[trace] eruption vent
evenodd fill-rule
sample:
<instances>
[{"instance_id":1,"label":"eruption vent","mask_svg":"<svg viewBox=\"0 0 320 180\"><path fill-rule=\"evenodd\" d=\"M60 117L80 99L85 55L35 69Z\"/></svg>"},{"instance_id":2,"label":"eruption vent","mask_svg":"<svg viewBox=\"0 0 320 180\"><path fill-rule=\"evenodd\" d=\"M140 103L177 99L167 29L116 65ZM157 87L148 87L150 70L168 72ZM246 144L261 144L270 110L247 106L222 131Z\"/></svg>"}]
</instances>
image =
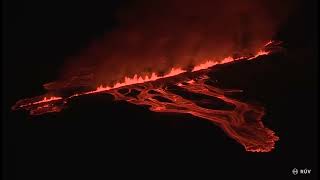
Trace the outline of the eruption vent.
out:
<instances>
[{"instance_id":1,"label":"eruption vent","mask_svg":"<svg viewBox=\"0 0 320 180\"><path fill-rule=\"evenodd\" d=\"M220 127L231 137L243 145L247 151L256 152L270 152L274 147L275 143L279 138L269 129L264 126L261 120L265 112L262 107L251 105L229 97L228 95L235 93L241 93L241 90L225 90L214 87L210 85L212 80L207 74L218 64L212 61L208 61L195 67L190 71L186 71L178 68L174 68L166 75L160 76L153 72L151 76L142 77L135 74L133 78L125 77L123 82L118 82L111 86L99 86L94 90L70 93L60 96L53 95L57 91L49 92L42 96L20 100L12 108L13 110L22 109L29 110L31 115L39 115L52 112L60 112L75 97L92 95L100 93L107 93L113 95L116 101L123 100L137 105L148 106L151 111L158 112L187 113L200 118L208 120L216 124ZM275 53L280 47L278 42L268 42L263 50L258 51L256 55L245 57L236 58L237 61L255 60L262 56L268 55L272 49ZM230 57L227 57L219 64L231 63L236 60Z\"/></svg>"}]
</instances>

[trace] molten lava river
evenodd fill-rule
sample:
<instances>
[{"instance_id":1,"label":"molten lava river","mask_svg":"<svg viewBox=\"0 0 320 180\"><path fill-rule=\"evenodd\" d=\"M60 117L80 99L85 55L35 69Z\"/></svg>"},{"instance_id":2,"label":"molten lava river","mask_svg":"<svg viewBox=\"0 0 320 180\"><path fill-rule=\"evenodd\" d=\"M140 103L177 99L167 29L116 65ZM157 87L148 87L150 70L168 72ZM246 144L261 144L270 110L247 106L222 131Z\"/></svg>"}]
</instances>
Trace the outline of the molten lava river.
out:
<instances>
[{"instance_id":1,"label":"molten lava river","mask_svg":"<svg viewBox=\"0 0 320 180\"><path fill-rule=\"evenodd\" d=\"M265 56L273 52L279 44L278 42L270 42L265 45L264 50L259 51L257 54L249 57L243 57L236 59L228 57L217 63L209 61L194 67L192 71L187 71L177 68L173 68L170 73L164 76L158 76L154 73L148 77L139 77L136 75L132 78L127 77L121 82L109 87L99 86L94 90L75 93L63 96L56 96L49 92L45 95L24 99L17 102L12 108L13 110L24 109L30 111L30 115L39 115L51 112L59 112L66 107L68 103L75 97L82 96L89 96L93 94L106 93L113 95L115 100L120 101L126 101L141 106L148 106L151 111L158 112L185 113L210 121L220 127L232 138L244 146L246 151L255 152L269 152L274 148L275 142L279 139L272 130L265 127L262 122L262 118L264 115L264 111L263 107L249 104L230 97L233 93L241 93L241 90L226 90L211 86L213 81L207 74L218 64L231 63L234 61L256 60L260 56Z\"/></svg>"}]
</instances>

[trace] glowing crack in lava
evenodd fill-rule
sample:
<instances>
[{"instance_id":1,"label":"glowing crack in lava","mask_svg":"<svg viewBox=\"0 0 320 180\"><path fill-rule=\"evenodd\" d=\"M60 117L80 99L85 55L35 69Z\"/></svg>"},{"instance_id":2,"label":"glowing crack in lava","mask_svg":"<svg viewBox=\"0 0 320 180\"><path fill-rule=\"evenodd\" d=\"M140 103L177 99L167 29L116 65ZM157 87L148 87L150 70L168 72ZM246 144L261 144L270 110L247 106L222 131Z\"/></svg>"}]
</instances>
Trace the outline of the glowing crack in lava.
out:
<instances>
[{"instance_id":1,"label":"glowing crack in lava","mask_svg":"<svg viewBox=\"0 0 320 180\"><path fill-rule=\"evenodd\" d=\"M262 118L264 115L264 110L262 107L245 103L230 97L230 94L242 92L241 90L226 90L213 87L210 79L207 74L218 64L230 63L235 60L256 60L258 56L267 55L277 50L278 42L270 41L265 46L264 50L259 51L257 54L249 57L243 57L235 59L231 57L227 57L218 63L213 61L208 61L193 68L191 72L188 72L179 68L172 68L171 72L164 76L158 76L153 72L150 77L143 77L136 75L133 78L125 77L123 82L119 82L111 86L99 86L94 90L75 93L65 96L54 96L50 93L37 97L24 99L17 102L12 108L13 110L22 109L29 110L31 115L39 115L51 112L59 112L75 97L95 94L100 93L107 93L113 95L116 100L123 100L137 105L148 106L151 111L158 112L187 113L200 118L208 120L219 126L232 138L244 146L247 151L254 152L269 152L274 148L275 142L279 139L272 130L265 127L262 122Z\"/></svg>"}]
</instances>

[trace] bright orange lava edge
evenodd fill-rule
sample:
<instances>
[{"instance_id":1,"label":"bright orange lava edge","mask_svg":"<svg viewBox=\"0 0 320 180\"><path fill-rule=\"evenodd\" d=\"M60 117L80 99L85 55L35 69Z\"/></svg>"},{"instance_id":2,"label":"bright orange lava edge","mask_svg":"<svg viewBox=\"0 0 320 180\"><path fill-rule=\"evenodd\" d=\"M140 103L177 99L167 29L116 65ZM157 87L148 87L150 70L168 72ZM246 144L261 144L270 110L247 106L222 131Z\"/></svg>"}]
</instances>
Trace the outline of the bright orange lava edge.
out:
<instances>
[{"instance_id":1,"label":"bright orange lava edge","mask_svg":"<svg viewBox=\"0 0 320 180\"><path fill-rule=\"evenodd\" d=\"M187 71L180 68L172 68L170 72L167 74L163 76L158 76L155 72L151 73L151 77L147 75L143 77L136 74L131 78L132 77L124 77L124 81L120 81L111 86L105 86L101 85L96 88L96 90L86 92L79 94L75 94L69 97L70 98L81 95L99 93L97 92L107 91L113 89L119 88L125 86L136 84L153 81L164 78L175 76L185 72ZM237 58L232 58L234 57L229 56L223 59L219 62L213 60L209 60L205 62L195 66L192 70L192 72L210 68L211 67L219 64L223 64L231 62L235 60L243 59L247 58L248 60L252 60L259 56L263 55L267 55L270 53L268 52L263 50L259 50L254 56L248 57L245 56ZM45 97L41 100L33 103L31 104L38 104L46 102L54 101L62 99L62 97L56 96L51 96L49 97ZM273 41L269 41L263 46L265 47L270 44L274 42Z\"/></svg>"}]
</instances>

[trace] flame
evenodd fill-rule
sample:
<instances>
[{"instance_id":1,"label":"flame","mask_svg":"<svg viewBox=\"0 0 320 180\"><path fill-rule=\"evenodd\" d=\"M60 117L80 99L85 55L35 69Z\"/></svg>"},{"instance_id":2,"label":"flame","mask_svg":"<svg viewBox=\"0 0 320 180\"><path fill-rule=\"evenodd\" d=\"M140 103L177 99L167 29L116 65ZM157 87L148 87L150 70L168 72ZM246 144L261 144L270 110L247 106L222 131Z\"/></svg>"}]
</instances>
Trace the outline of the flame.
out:
<instances>
[{"instance_id":1,"label":"flame","mask_svg":"<svg viewBox=\"0 0 320 180\"><path fill-rule=\"evenodd\" d=\"M272 40L271 40L269 41L264 45L265 47L272 44L273 43L275 42Z\"/></svg>"},{"instance_id":2,"label":"flame","mask_svg":"<svg viewBox=\"0 0 320 180\"><path fill-rule=\"evenodd\" d=\"M201 64L195 66L192 70L192 72L198 71L197 78L191 78L188 76L183 76L174 81L177 88L168 89L164 86L153 83L144 83L174 76L187 72L180 68L172 68L171 71L163 76L159 76L154 72L147 76L140 76L136 74L132 77L124 77L124 79L110 86L99 85L94 91L86 91L81 93L77 93L64 97L43 95L18 101L12 108L14 110L22 108L30 111L30 115L38 115L51 112L59 112L64 108L66 103L72 98L83 95L101 92L110 94L114 96L115 100L124 100L137 105L148 105L151 111L162 112L187 113L199 118L206 119L218 125L231 137L243 145L247 151L254 152L269 152L274 148L275 142L279 140L273 131L265 127L262 122L262 118L265 112L261 107L255 105L251 105L229 97L224 94L229 93L243 92L240 90L230 90L220 89L206 84L207 75L208 71L199 71L201 70L210 68L218 64L223 64L231 62L235 60L251 60L255 59L259 56L267 55L271 52L260 50L255 55L236 58L229 56L220 60L208 60ZM139 86L133 86L127 87L128 93L120 93L117 88L131 85L140 84ZM212 105L212 102L224 103L225 106L211 108L206 105ZM205 99L199 99L195 100L190 98L195 94L205 95ZM275 45L279 45L279 42L268 41L264 46ZM139 92L135 97L128 96L133 89ZM186 95L179 94L182 90ZM160 97L165 100L156 100ZM152 91L157 93L149 93Z\"/></svg>"},{"instance_id":3,"label":"flame","mask_svg":"<svg viewBox=\"0 0 320 180\"><path fill-rule=\"evenodd\" d=\"M261 50L259 51L258 52L255 56L248 58L248 60L251 60L257 58L258 56L267 55L269 54L269 52Z\"/></svg>"},{"instance_id":4,"label":"flame","mask_svg":"<svg viewBox=\"0 0 320 180\"><path fill-rule=\"evenodd\" d=\"M162 76L155 75L157 74L153 72L150 77L146 75L145 77L140 76L137 74L134 75L133 78L128 77L124 77L124 82L118 82L112 86L105 86L101 85L97 87L96 91L91 91L86 94L89 94L103 91L107 91L112 89L119 88L125 86L153 81L163 78L165 78L175 76L185 72L187 71L180 68L172 68L170 72L166 75ZM259 56L264 55L266 55L270 52L268 52L261 50L257 52L257 54L252 57L244 57L234 58L230 56L227 57L223 59L219 62L211 60L209 60L204 63L195 66L192 70L192 72L201 70L206 69L207 69L218 64L223 64L231 62L235 60L243 59L248 58L248 60L250 60L254 59Z\"/></svg>"},{"instance_id":5,"label":"flame","mask_svg":"<svg viewBox=\"0 0 320 180\"><path fill-rule=\"evenodd\" d=\"M146 82L153 81L163 78L171 77L185 72L187 71L180 69L182 68L172 68L170 72L167 74L163 76L159 76L155 74L157 73L152 73L150 77L146 75L145 77L139 76L136 73L133 78L127 77L124 78L124 82L119 82L112 86L104 86L102 85L98 86L96 90L95 91L91 91L86 94L89 94L104 91L105 91L130 85L142 83Z\"/></svg>"},{"instance_id":6,"label":"flame","mask_svg":"<svg viewBox=\"0 0 320 180\"><path fill-rule=\"evenodd\" d=\"M210 68L211 67L218 64L223 64L231 62L234 60L236 60L230 56L227 57L223 59L223 60L219 62L211 60L209 60L204 63L198 65L193 68L192 72L201 70Z\"/></svg>"},{"instance_id":7,"label":"flame","mask_svg":"<svg viewBox=\"0 0 320 180\"><path fill-rule=\"evenodd\" d=\"M178 75L183 73L187 71L180 68L172 68L169 73L163 76L159 76L154 72L149 76L147 75L143 77L136 74L132 77L128 77L126 76L122 82L118 82L111 86L109 86L99 85L95 90L82 93L77 93L67 98L69 99L78 96L82 95L98 93L99 92L107 91L118 88L130 85L138 84L153 81L164 78L166 78ZM264 50L259 50L255 55L250 57L244 56L238 58L234 58L230 56L226 57L219 61L209 60L204 63L195 66L192 70L192 72L198 71L200 70L207 69L216 65L221 64L229 63L233 61L243 59L252 60L262 55L267 55L270 53ZM33 103L31 104L23 105L26 106L33 105L42 103L47 102L54 101L62 99L62 97L57 97L54 96L50 97L45 97L41 100ZM263 46L265 47L275 42L273 41L269 41ZM278 42L277 45L279 44ZM180 83L179 86L181 85Z\"/></svg>"},{"instance_id":8,"label":"flame","mask_svg":"<svg viewBox=\"0 0 320 180\"><path fill-rule=\"evenodd\" d=\"M136 73L132 78L128 77L124 77L124 82L118 82L112 86L105 86L101 85L96 88L96 90L85 93L85 94L98 93L96 92L107 91L112 89L119 88L125 86L153 81L163 78L165 78L178 75L182 73L187 72L186 71L180 68L172 68L170 72L167 74L163 76L159 76L154 72L152 73L150 77L146 75L145 77L140 76ZM243 59L247 58L249 60L255 59L257 57L263 55L267 55L269 52L263 50L259 50L254 56L250 57L242 56L244 57L234 58L230 56L229 56L219 61L209 60L204 63L195 66L192 70L192 72L210 68L210 67L214 66L218 64L223 64L231 62L235 60ZM264 47L274 42L275 41L268 41L264 46Z\"/></svg>"},{"instance_id":9,"label":"flame","mask_svg":"<svg viewBox=\"0 0 320 180\"><path fill-rule=\"evenodd\" d=\"M234 58L230 56L229 56L225 58L219 62L211 60L205 61L207 62L198 65L193 68L192 72L201 70L210 68L211 67L219 64L223 64L231 62L237 60L244 59L251 60L257 58L258 56L267 55L270 53L268 52L263 50L259 50L254 56L250 57L243 56L238 58ZM266 44L265 46L266 46L273 42L271 41L267 43Z\"/></svg>"},{"instance_id":10,"label":"flame","mask_svg":"<svg viewBox=\"0 0 320 180\"><path fill-rule=\"evenodd\" d=\"M30 103L25 104L20 106L21 107L29 106L31 105L35 105L48 102L55 101L63 99L62 97L52 96L50 97L45 97L42 99L41 100Z\"/></svg>"},{"instance_id":11,"label":"flame","mask_svg":"<svg viewBox=\"0 0 320 180\"><path fill-rule=\"evenodd\" d=\"M54 96L50 97L44 97L43 100L39 101L39 103L51 101L56 100L62 99L62 97L59 97Z\"/></svg>"}]
</instances>

